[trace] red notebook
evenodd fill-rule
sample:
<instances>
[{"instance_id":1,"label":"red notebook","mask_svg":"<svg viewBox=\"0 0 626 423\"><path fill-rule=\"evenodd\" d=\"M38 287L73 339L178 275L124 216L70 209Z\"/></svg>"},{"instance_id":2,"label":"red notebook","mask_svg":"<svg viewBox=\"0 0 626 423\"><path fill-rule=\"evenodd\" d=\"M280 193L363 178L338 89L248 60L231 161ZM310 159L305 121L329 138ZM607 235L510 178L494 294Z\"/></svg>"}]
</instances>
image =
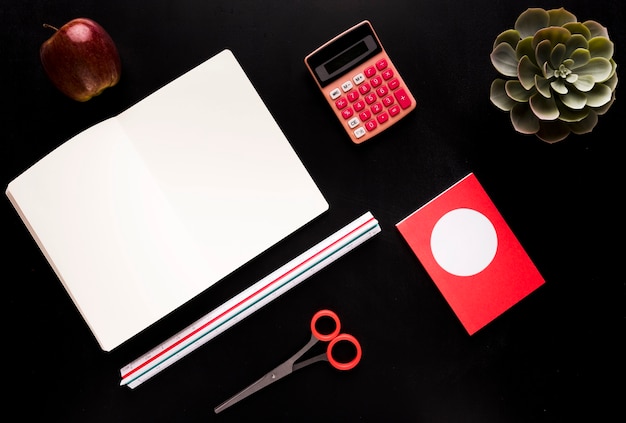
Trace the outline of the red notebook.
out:
<instances>
[{"instance_id":1,"label":"red notebook","mask_svg":"<svg viewBox=\"0 0 626 423\"><path fill-rule=\"evenodd\" d=\"M543 284L545 281L473 173L472 172L401 221L396 226L431 277L469 334L472 335Z\"/></svg>"}]
</instances>

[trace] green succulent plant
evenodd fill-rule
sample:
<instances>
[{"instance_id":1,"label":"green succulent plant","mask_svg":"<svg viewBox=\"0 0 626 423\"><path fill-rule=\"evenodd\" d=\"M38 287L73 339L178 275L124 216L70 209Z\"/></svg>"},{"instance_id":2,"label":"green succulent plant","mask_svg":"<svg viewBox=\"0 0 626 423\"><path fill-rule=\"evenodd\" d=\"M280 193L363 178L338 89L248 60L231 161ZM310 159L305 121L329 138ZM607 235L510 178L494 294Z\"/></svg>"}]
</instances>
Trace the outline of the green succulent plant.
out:
<instances>
[{"instance_id":1,"label":"green succulent plant","mask_svg":"<svg viewBox=\"0 0 626 423\"><path fill-rule=\"evenodd\" d=\"M553 143L563 140L571 133L580 134L591 132L598 122L598 116L605 114L615 100L615 91L618 81L617 66L613 58L614 46L605 27L592 20L578 22L576 16L562 8L547 11L541 8L529 8L518 16L513 29L506 30L497 36L490 56L492 64L502 77L496 79L491 83L490 96L492 103L500 109L509 112L514 129L522 134L534 134L543 141Z\"/></svg>"}]
</instances>

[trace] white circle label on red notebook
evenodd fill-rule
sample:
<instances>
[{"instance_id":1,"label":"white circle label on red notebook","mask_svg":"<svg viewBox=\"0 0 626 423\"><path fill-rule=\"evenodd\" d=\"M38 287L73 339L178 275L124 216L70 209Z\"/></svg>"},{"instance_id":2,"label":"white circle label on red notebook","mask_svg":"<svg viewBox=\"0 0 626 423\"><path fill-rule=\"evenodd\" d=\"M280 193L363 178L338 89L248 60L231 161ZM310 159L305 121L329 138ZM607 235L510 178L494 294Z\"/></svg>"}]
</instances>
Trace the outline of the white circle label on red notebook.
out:
<instances>
[{"instance_id":1,"label":"white circle label on red notebook","mask_svg":"<svg viewBox=\"0 0 626 423\"><path fill-rule=\"evenodd\" d=\"M471 276L479 273L491 263L495 256L498 244L497 234L491 221L481 213L475 210L467 208L459 208L448 212L439 219L433 229L430 242L433 256L437 263L446 271L457 276Z\"/></svg>"}]
</instances>

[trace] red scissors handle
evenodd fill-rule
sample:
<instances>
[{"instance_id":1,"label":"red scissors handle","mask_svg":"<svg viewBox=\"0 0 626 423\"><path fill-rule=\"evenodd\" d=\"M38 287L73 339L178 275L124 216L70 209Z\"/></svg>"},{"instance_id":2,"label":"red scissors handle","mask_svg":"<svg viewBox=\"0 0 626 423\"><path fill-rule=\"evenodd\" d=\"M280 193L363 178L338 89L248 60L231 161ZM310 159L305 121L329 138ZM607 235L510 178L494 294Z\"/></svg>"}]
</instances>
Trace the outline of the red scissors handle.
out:
<instances>
[{"instance_id":1,"label":"red scissors handle","mask_svg":"<svg viewBox=\"0 0 626 423\"><path fill-rule=\"evenodd\" d=\"M355 367L360 361L362 354L362 350L360 344L354 336L347 334L339 334L340 330L340 321L336 313L330 310L325 309L316 312L311 321L311 330L316 339L323 341L329 341L326 354L328 360L331 365L337 369L342 370L349 370ZM354 358L349 361L345 362L337 360L333 355L333 349L341 342L347 342L353 345L355 352ZM334 324L334 329L327 333L320 332L318 328L319 322L322 318L331 318Z\"/></svg>"},{"instance_id":2,"label":"red scissors handle","mask_svg":"<svg viewBox=\"0 0 626 423\"><path fill-rule=\"evenodd\" d=\"M314 314L311 321L311 331L316 338L322 341L330 341L338 335L340 331L340 321L336 313L330 310L324 309ZM321 320L326 318L329 318L333 320L333 330L327 333L320 332L318 327Z\"/></svg>"}]
</instances>

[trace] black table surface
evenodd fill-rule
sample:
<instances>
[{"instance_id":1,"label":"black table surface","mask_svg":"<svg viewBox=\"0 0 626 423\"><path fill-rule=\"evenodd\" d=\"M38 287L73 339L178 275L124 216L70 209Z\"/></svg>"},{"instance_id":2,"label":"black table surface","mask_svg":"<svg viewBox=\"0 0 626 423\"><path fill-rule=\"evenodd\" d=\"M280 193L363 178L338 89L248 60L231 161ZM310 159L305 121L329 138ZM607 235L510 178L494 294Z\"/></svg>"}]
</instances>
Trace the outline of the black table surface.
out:
<instances>
[{"instance_id":1,"label":"black table surface","mask_svg":"<svg viewBox=\"0 0 626 423\"><path fill-rule=\"evenodd\" d=\"M566 8L581 21L596 20L609 29L619 73L626 62L623 0L506 1L398 0L374 1L119 1L67 0L61 1L5 0L0 8L0 55L2 78L2 181L6 184L51 150L82 130L129 107L174 78L227 47L232 50L330 204L330 210L112 352L103 352L7 198L1 202L4 264L4 410L21 421L104 422L311 421L514 422L609 421L624 421L624 358L625 280L617 264L623 252L620 192L623 193L623 126L626 115L619 82L616 101L590 134L573 136L553 145L514 131L508 116L489 101L489 86L497 74L488 58L496 35L512 27L518 15L528 7ZM470 337L394 225L469 172L474 172L543 276L545 284ZM335 35L364 19L369 19L418 102L418 110L379 136L360 145L350 143L304 67L304 56ZM380 221L381 233L134 390L119 386L118 369L368 210ZM42 23L58 26L78 16L97 20L116 41L123 64L121 83L84 104L62 96L45 77L39 58L39 45L51 35ZM310 316L321 307L334 309L363 346L363 360L354 370L342 373L321 362L296 373L219 414L212 412L215 406L289 356L308 340Z\"/></svg>"}]
</instances>

